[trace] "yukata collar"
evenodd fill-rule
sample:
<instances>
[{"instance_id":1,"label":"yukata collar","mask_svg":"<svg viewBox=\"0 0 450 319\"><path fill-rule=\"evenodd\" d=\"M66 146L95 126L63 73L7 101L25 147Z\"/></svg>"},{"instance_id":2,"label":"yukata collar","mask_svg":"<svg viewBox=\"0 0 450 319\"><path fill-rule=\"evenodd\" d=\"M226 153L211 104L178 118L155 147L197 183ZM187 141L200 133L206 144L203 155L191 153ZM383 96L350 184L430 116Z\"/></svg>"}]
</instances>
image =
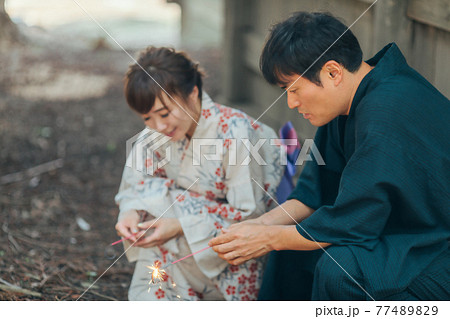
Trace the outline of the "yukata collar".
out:
<instances>
[{"instance_id":1,"label":"yukata collar","mask_svg":"<svg viewBox=\"0 0 450 319\"><path fill-rule=\"evenodd\" d=\"M191 140L194 138L211 137L210 134L211 125L213 125L212 121L208 121L206 117L202 114L207 110L209 110L211 114L215 114L215 113L212 109L216 108L216 105L207 93L203 92L202 95L202 104L200 112L200 116L198 122L197 128L196 128L192 137L191 136Z\"/></svg>"},{"instance_id":2,"label":"yukata collar","mask_svg":"<svg viewBox=\"0 0 450 319\"><path fill-rule=\"evenodd\" d=\"M363 79L359 85L352 102L349 115L350 116L354 113L358 105L365 96L388 78L398 73L407 65L406 60L398 47L395 43L389 43L372 58L366 61L370 66L375 66Z\"/></svg>"}]
</instances>

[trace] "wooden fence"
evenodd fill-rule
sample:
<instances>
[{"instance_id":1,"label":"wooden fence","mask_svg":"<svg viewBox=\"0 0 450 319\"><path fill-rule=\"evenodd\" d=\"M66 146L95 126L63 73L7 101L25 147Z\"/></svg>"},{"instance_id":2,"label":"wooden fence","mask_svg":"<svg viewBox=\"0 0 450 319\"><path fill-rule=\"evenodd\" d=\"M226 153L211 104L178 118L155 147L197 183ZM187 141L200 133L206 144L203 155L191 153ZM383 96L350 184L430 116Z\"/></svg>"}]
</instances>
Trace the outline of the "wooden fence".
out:
<instances>
[{"instance_id":1,"label":"wooden fence","mask_svg":"<svg viewBox=\"0 0 450 319\"><path fill-rule=\"evenodd\" d=\"M389 42L396 42L404 54L409 64L422 74L446 96L450 96L450 0L379 0L362 17L361 14L374 2L372 0L225 0L225 32L223 76L222 99L231 105L240 107L255 117L259 117L283 92L278 88L268 85L262 77L258 66L260 53L270 26L288 17L292 11L326 11L341 18L349 25L359 18L351 29L359 40L366 60L371 57ZM291 120L302 138L312 138L316 129L294 111L288 109L285 94L264 115L260 120L277 129L285 122Z\"/></svg>"}]
</instances>

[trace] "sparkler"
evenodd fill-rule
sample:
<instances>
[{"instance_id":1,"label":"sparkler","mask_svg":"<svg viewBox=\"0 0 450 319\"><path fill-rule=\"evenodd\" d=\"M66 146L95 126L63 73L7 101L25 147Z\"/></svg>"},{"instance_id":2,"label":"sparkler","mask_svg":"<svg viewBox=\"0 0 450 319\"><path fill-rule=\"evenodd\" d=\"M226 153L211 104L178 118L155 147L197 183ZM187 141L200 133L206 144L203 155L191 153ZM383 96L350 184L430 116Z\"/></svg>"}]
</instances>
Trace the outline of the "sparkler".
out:
<instances>
[{"instance_id":1,"label":"sparkler","mask_svg":"<svg viewBox=\"0 0 450 319\"><path fill-rule=\"evenodd\" d=\"M152 285L160 284L168 279L168 276L166 272L163 268L160 261L156 261L153 265L149 266L145 266L151 270L150 275L151 273L151 279L149 282L150 287L149 287L148 291L150 291ZM183 260L208 249L212 247L208 246L198 251L172 262L166 266L164 268L166 268ZM176 285L175 282L172 283L173 287L177 286Z\"/></svg>"},{"instance_id":2,"label":"sparkler","mask_svg":"<svg viewBox=\"0 0 450 319\"><path fill-rule=\"evenodd\" d=\"M138 233L134 233L136 234L133 234L125 238L119 240L110 244L112 246L113 246L122 242L129 239Z\"/></svg>"}]
</instances>

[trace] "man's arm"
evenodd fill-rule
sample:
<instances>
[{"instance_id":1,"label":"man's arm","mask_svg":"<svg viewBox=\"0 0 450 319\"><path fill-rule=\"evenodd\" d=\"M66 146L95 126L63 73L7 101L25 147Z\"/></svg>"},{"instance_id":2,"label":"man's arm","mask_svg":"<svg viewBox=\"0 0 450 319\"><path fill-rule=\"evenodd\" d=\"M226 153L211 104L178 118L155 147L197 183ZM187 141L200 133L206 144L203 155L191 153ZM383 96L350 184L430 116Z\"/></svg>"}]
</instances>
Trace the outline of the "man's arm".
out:
<instances>
[{"instance_id":1,"label":"man's arm","mask_svg":"<svg viewBox=\"0 0 450 319\"><path fill-rule=\"evenodd\" d=\"M327 243L319 243L308 240L299 234L295 227L296 223L306 218L315 211L297 200L289 200L282 205L265 214L252 222L246 222L233 225L228 229L224 229L222 234L211 240L209 244L217 252L219 257L234 265L238 265L250 259L259 257L273 250L313 250L329 246Z\"/></svg>"},{"instance_id":2,"label":"man's arm","mask_svg":"<svg viewBox=\"0 0 450 319\"><path fill-rule=\"evenodd\" d=\"M305 205L301 202L295 199L291 199L278 206L254 220L265 225L294 225L300 222L310 216L315 210Z\"/></svg>"}]
</instances>

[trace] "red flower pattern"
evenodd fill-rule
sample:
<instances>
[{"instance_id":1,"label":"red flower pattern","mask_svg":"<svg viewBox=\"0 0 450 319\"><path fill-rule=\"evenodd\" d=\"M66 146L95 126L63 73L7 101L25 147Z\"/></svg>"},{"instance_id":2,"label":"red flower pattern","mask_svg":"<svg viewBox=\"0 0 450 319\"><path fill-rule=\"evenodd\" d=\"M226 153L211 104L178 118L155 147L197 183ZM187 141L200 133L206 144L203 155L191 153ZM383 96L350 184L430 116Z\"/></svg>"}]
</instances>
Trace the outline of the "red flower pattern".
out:
<instances>
[{"instance_id":1,"label":"red flower pattern","mask_svg":"<svg viewBox=\"0 0 450 319\"><path fill-rule=\"evenodd\" d=\"M156 297L159 299L163 298L165 297L165 293L160 287L155 293Z\"/></svg>"},{"instance_id":2,"label":"red flower pattern","mask_svg":"<svg viewBox=\"0 0 450 319\"><path fill-rule=\"evenodd\" d=\"M226 290L226 291L228 295L235 294L236 291L236 287L234 286L228 286Z\"/></svg>"},{"instance_id":3,"label":"red flower pattern","mask_svg":"<svg viewBox=\"0 0 450 319\"><path fill-rule=\"evenodd\" d=\"M158 246L159 249L162 255L163 261L165 264L167 261L167 256L169 252L168 251L168 250L161 246ZM159 265L161 265L161 262L158 261Z\"/></svg>"},{"instance_id":4,"label":"red flower pattern","mask_svg":"<svg viewBox=\"0 0 450 319\"><path fill-rule=\"evenodd\" d=\"M185 200L185 196L183 195L177 195L176 200L177 198L178 202L183 202Z\"/></svg>"},{"instance_id":5,"label":"red flower pattern","mask_svg":"<svg viewBox=\"0 0 450 319\"><path fill-rule=\"evenodd\" d=\"M145 167L148 168L152 166L153 164L153 160L151 158L147 158L145 162Z\"/></svg>"},{"instance_id":6,"label":"red flower pattern","mask_svg":"<svg viewBox=\"0 0 450 319\"><path fill-rule=\"evenodd\" d=\"M210 115L211 117L211 113L209 109L204 109L203 111L202 109L202 114L205 119L207 119Z\"/></svg>"},{"instance_id":7,"label":"red flower pattern","mask_svg":"<svg viewBox=\"0 0 450 319\"><path fill-rule=\"evenodd\" d=\"M205 195L207 199L212 200L215 198L215 194L211 191L206 191L206 195Z\"/></svg>"},{"instance_id":8,"label":"red flower pattern","mask_svg":"<svg viewBox=\"0 0 450 319\"><path fill-rule=\"evenodd\" d=\"M228 124L223 124L222 127L222 132L225 133L228 131Z\"/></svg>"},{"instance_id":9,"label":"red flower pattern","mask_svg":"<svg viewBox=\"0 0 450 319\"><path fill-rule=\"evenodd\" d=\"M217 168L215 174L220 177L221 175L221 169L219 168Z\"/></svg>"},{"instance_id":10,"label":"red flower pattern","mask_svg":"<svg viewBox=\"0 0 450 319\"><path fill-rule=\"evenodd\" d=\"M208 213L216 213L218 209L218 206L212 206L214 207L206 206L208 210Z\"/></svg>"},{"instance_id":11,"label":"red flower pattern","mask_svg":"<svg viewBox=\"0 0 450 319\"><path fill-rule=\"evenodd\" d=\"M239 284L244 284L246 281L247 277L243 274L244 275L241 275L238 279Z\"/></svg>"},{"instance_id":12,"label":"red flower pattern","mask_svg":"<svg viewBox=\"0 0 450 319\"><path fill-rule=\"evenodd\" d=\"M224 190L225 188L225 184L222 182L216 182L215 185L218 190Z\"/></svg>"},{"instance_id":13,"label":"red flower pattern","mask_svg":"<svg viewBox=\"0 0 450 319\"><path fill-rule=\"evenodd\" d=\"M190 196L196 198L200 197L201 195L196 192L192 191L189 191Z\"/></svg>"},{"instance_id":14,"label":"red flower pattern","mask_svg":"<svg viewBox=\"0 0 450 319\"><path fill-rule=\"evenodd\" d=\"M158 177L167 177L166 171L162 168L160 168L154 171L154 175Z\"/></svg>"},{"instance_id":15,"label":"red flower pattern","mask_svg":"<svg viewBox=\"0 0 450 319\"><path fill-rule=\"evenodd\" d=\"M231 144L231 139L225 139L224 142L223 146L227 148L228 150L229 148L229 147Z\"/></svg>"},{"instance_id":16,"label":"red flower pattern","mask_svg":"<svg viewBox=\"0 0 450 319\"><path fill-rule=\"evenodd\" d=\"M196 296L196 292L191 288L189 288L188 291L188 295L191 296Z\"/></svg>"},{"instance_id":17,"label":"red flower pattern","mask_svg":"<svg viewBox=\"0 0 450 319\"><path fill-rule=\"evenodd\" d=\"M222 229L223 227L220 223L216 222L214 224L217 230L218 229Z\"/></svg>"},{"instance_id":18,"label":"red flower pattern","mask_svg":"<svg viewBox=\"0 0 450 319\"><path fill-rule=\"evenodd\" d=\"M237 213L233 219L237 221L240 221L242 218L241 214L242 213L238 212Z\"/></svg>"},{"instance_id":19,"label":"red flower pattern","mask_svg":"<svg viewBox=\"0 0 450 319\"><path fill-rule=\"evenodd\" d=\"M231 265L230 267L230 271L233 272L237 272L239 269L239 267L235 265Z\"/></svg>"},{"instance_id":20,"label":"red flower pattern","mask_svg":"<svg viewBox=\"0 0 450 319\"><path fill-rule=\"evenodd\" d=\"M171 179L167 181L166 180L165 185L167 187L171 187L173 185L174 181L175 180Z\"/></svg>"}]
</instances>

